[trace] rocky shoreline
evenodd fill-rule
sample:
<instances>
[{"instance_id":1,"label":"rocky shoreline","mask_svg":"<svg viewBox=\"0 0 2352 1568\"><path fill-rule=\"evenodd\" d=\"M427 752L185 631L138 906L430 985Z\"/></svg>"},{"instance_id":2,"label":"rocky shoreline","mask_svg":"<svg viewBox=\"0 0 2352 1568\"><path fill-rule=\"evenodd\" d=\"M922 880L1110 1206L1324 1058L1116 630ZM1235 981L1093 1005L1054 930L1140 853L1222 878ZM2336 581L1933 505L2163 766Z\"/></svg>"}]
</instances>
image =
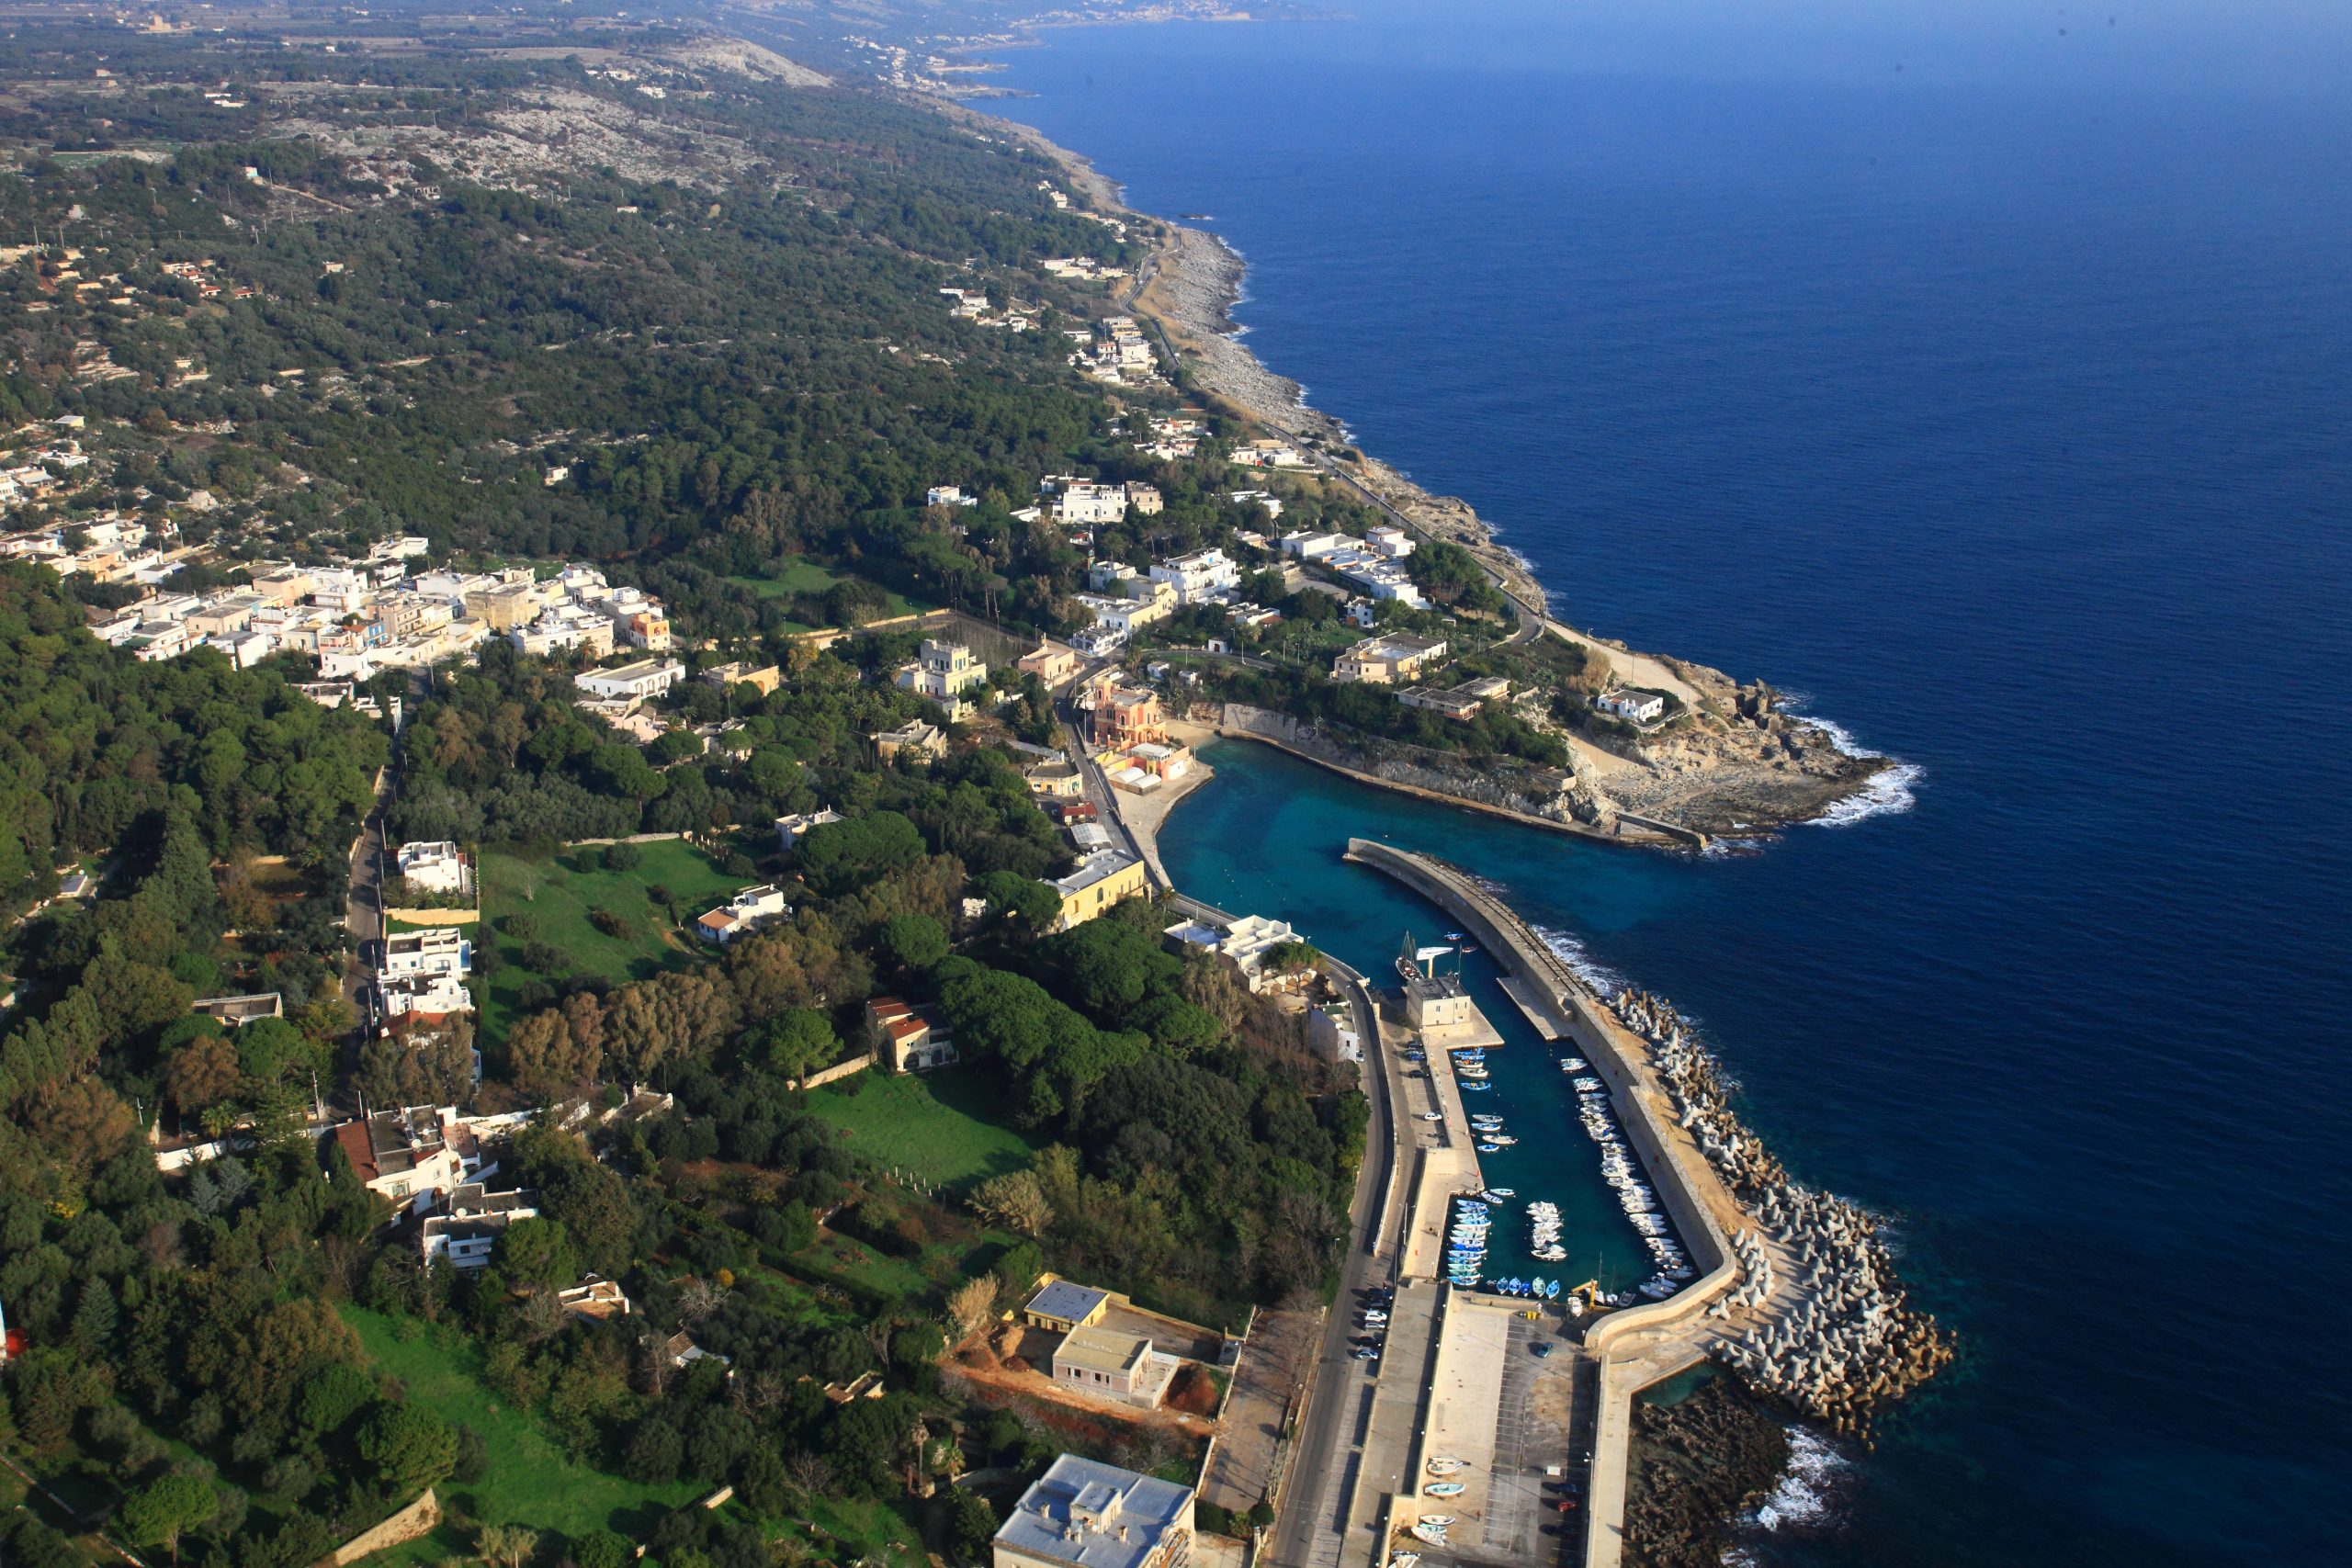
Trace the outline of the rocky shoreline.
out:
<instances>
[{"instance_id":1,"label":"rocky shoreline","mask_svg":"<svg viewBox=\"0 0 2352 1568\"><path fill-rule=\"evenodd\" d=\"M1758 834L1809 820L1850 818L1908 805L1907 774L1888 786L1894 761L1852 746L1834 728L1781 710L1768 687L1740 684L1712 667L1634 651L1619 642L1576 631L1553 620L1548 593L1530 568L1464 500L1434 494L1355 446L1342 423L1306 403L1300 383L1269 369L1247 346L1230 312L1242 291L1247 262L1217 235L1126 209L1120 188L1085 159L1026 127L1013 127L1020 139L1060 165L1073 188L1093 207L1125 218L1156 246L1123 306L1154 323L1199 391L1227 412L1279 432L1323 459L1329 472L1391 509L1426 535L1463 546L1549 634L1580 643L1607 660L1626 683L1679 690L1690 708L1688 719L1634 746L1605 747L1574 738L1576 820L1609 830L1619 813L1719 839Z\"/></svg>"},{"instance_id":2,"label":"rocky shoreline","mask_svg":"<svg viewBox=\"0 0 2352 1568\"><path fill-rule=\"evenodd\" d=\"M1736 1521L1773 1491L1790 1463L1792 1446L1784 1426L1731 1378L1715 1375L1674 1404L1640 1402L1635 1406L1625 1516L1626 1560L1647 1568L1715 1568L1724 1562Z\"/></svg>"}]
</instances>

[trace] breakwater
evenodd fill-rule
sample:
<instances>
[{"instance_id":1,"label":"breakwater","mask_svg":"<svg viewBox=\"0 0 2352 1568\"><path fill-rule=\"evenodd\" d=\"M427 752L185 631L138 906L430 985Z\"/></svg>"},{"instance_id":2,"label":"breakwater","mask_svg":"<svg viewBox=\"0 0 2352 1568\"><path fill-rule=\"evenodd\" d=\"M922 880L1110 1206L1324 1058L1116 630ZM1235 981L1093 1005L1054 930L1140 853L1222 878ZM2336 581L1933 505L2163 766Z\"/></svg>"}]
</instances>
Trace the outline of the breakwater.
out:
<instances>
[{"instance_id":1,"label":"breakwater","mask_svg":"<svg viewBox=\"0 0 2352 1568\"><path fill-rule=\"evenodd\" d=\"M1731 1109L1725 1077L1683 1017L1665 999L1628 987L1611 1000L1619 1020L1650 1043L1653 1064L1677 1106L1678 1119L1757 1224L1733 1239L1747 1274L1743 1285L1708 1308L1717 1318L1764 1306L1782 1282L1795 1287L1786 1311L1757 1314L1729 1334L1715 1354L1758 1391L1842 1435L1867 1435L1876 1414L1951 1363L1954 1342L1932 1316L1909 1305L1877 1218L1849 1201L1795 1182ZM1776 1280L1772 1252L1793 1279Z\"/></svg>"}]
</instances>

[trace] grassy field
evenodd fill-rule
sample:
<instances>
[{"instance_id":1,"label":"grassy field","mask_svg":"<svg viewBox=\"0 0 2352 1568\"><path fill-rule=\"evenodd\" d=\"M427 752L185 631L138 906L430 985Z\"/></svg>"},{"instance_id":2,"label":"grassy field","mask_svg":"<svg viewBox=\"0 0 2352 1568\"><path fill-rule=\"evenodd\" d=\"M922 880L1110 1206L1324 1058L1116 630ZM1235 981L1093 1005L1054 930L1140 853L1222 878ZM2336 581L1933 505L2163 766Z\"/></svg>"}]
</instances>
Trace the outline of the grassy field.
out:
<instances>
[{"instance_id":1,"label":"grassy field","mask_svg":"<svg viewBox=\"0 0 2352 1568\"><path fill-rule=\"evenodd\" d=\"M400 1379L409 1399L474 1428L483 1438L490 1462L479 1482L446 1483L445 1499L461 1500L467 1516L478 1522L513 1522L575 1535L606 1525L639 1539L665 1512L691 1500L698 1488L693 1482L651 1488L571 1462L531 1412L514 1409L479 1379L480 1351L475 1342L451 1330L431 1331L404 1341L398 1331L401 1321L351 1305L342 1310L377 1366ZM471 1533L446 1525L428 1537L368 1560L374 1565L456 1562L470 1553Z\"/></svg>"},{"instance_id":2,"label":"grassy field","mask_svg":"<svg viewBox=\"0 0 2352 1568\"><path fill-rule=\"evenodd\" d=\"M484 923L477 929L479 942L496 944L502 966L478 985L477 999L486 1037L501 1040L514 1018L522 987L534 979L549 980L523 964L524 942L499 929L505 917L527 910L537 923L537 941L567 954L575 973L596 976L616 983L640 979L694 961L693 938L672 930L666 910L648 901L648 886L666 887L688 921L747 884L726 874L700 851L681 840L639 844L642 863L628 872L582 870L582 851L567 850L547 862L490 852L481 857ZM591 924L590 910L609 908L630 924L626 937L608 936Z\"/></svg>"},{"instance_id":3,"label":"grassy field","mask_svg":"<svg viewBox=\"0 0 2352 1568\"><path fill-rule=\"evenodd\" d=\"M820 595L838 582L850 579L852 574L838 571L803 558L794 557L776 562L770 576L731 578L727 581L750 589L763 597L783 599L803 594ZM913 601L898 592L885 589L886 606L880 613L881 619L918 613L932 607ZM817 627L795 623L801 629L813 630Z\"/></svg>"},{"instance_id":4,"label":"grassy field","mask_svg":"<svg viewBox=\"0 0 2352 1568\"><path fill-rule=\"evenodd\" d=\"M872 1072L814 1090L808 1097L809 1112L847 1130L851 1148L883 1167L909 1172L919 1180L951 1188L965 1188L990 1176L1024 1168L1036 1145L994 1118L1001 1115L998 1090L987 1077L970 1068L950 1068L922 1076L881 1076ZM847 1082L861 1085L854 1095L841 1092Z\"/></svg>"}]
</instances>

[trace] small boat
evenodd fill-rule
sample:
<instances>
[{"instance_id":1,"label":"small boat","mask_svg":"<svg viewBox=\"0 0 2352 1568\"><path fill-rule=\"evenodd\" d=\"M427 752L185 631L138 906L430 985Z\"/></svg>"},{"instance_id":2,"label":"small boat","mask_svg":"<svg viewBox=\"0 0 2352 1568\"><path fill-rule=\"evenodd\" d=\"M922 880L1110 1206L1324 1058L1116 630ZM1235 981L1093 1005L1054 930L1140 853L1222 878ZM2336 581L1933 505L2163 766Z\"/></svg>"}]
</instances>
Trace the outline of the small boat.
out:
<instances>
[{"instance_id":1,"label":"small boat","mask_svg":"<svg viewBox=\"0 0 2352 1568\"><path fill-rule=\"evenodd\" d=\"M1491 1091L1493 1085L1487 1082L1472 1082L1463 1086L1465 1092L1476 1092Z\"/></svg>"},{"instance_id":2,"label":"small boat","mask_svg":"<svg viewBox=\"0 0 2352 1568\"><path fill-rule=\"evenodd\" d=\"M1499 1134L1491 1134L1490 1141L1498 1145L1506 1147L1514 1145L1518 1141L1515 1136Z\"/></svg>"},{"instance_id":3,"label":"small boat","mask_svg":"<svg viewBox=\"0 0 2352 1568\"><path fill-rule=\"evenodd\" d=\"M1516 1196L1515 1189L1505 1187L1497 1187L1487 1190L1487 1195L1499 1199L1510 1199Z\"/></svg>"},{"instance_id":4,"label":"small boat","mask_svg":"<svg viewBox=\"0 0 2352 1568\"><path fill-rule=\"evenodd\" d=\"M1562 1282L1555 1280L1549 1283L1546 1292L1546 1300L1555 1300L1560 1296L1562 1290Z\"/></svg>"},{"instance_id":5,"label":"small boat","mask_svg":"<svg viewBox=\"0 0 2352 1568\"><path fill-rule=\"evenodd\" d=\"M1434 1527L1442 1530L1455 1521L1453 1516L1446 1515L1423 1515L1419 1523Z\"/></svg>"},{"instance_id":6,"label":"small boat","mask_svg":"<svg viewBox=\"0 0 2352 1568\"><path fill-rule=\"evenodd\" d=\"M1409 1551L1392 1552L1387 1560L1391 1568L1415 1568L1420 1561L1420 1554Z\"/></svg>"},{"instance_id":7,"label":"small boat","mask_svg":"<svg viewBox=\"0 0 2352 1568\"><path fill-rule=\"evenodd\" d=\"M1465 1483L1455 1481L1442 1481L1427 1485L1422 1489L1425 1495L1438 1497L1450 1497L1461 1495L1465 1490Z\"/></svg>"},{"instance_id":8,"label":"small boat","mask_svg":"<svg viewBox=\"0 0 2352 1568\"><path fill-rule=\"evenodd\" d=\"M1442 1546L1445 1544L1445 1527L1430 1524L1425 1520L1411 1527L1409 1533L1415 1538L1430 1545Z\"/></svg>"},{"instance_id":9,"label":"small boat","mask_svg":"<svg viewBox=\"0 0 2352 1568\"><path fill-rule=\"evenodd\" d=\"M1490 1154L1501 1152L1500 1145L1491 1143L1480 1143L1476 1145L1476 1152L1483 1154Z\"/></svg>"},{"instance_id":10,"label":"small boat","mask_svg":"<svg viewBox=\"0 0 2352 1568\"><path fill-rule=\"evenodd\" d=\"M1469 1467L1467 1461L1449 1456L1441 1456L1429 1460L1427 1468L1430 1474L1442 1477L1456 1473Z\"/></svg>"}]
</instances>

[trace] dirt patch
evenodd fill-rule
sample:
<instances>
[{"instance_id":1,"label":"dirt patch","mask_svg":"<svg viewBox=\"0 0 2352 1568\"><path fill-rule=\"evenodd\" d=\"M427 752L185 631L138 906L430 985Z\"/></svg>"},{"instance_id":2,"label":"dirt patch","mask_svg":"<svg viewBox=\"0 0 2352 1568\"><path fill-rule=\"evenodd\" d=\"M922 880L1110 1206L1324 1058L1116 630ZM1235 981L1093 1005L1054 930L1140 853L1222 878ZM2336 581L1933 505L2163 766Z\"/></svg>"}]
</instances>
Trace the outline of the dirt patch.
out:
<instances>
[{"instance_id":1,"label":"dirt patch","mask_svg":"<svg viewBox=\"0 0 2352 1568\"><path fill-rule=\"evenodd\" d=\"M1187 1363L1178 1370L1163 1400L1165 1406L1179 1412L1206 1416L1216 1414L1220 1396L1215 1379L1206 1369L1195 1363Z\"/></svg>"}]
</instances>

